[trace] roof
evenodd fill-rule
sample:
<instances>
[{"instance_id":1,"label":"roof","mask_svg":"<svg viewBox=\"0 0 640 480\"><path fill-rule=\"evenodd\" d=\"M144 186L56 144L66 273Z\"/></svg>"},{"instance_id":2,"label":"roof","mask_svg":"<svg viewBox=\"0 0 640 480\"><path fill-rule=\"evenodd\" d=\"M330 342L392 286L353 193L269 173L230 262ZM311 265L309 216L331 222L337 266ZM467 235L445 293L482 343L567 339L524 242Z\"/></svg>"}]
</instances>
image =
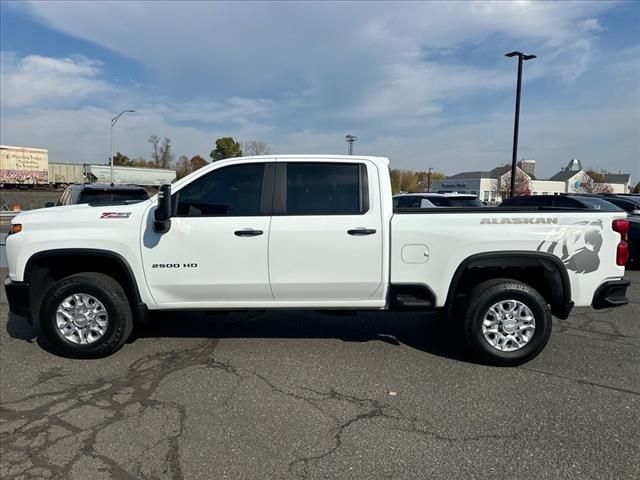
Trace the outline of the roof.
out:
<instances>
[{"instance_id":1,"label":"roof","mask_svg":"<svg viewBox=\"0 0 640 480\"><path fill-rule=\"evenodd\" d=\"M416 192L412 193L399 194L393 196L395 197L408 196L433 197L458 198L476 198L478 195L471 194L449 193L443 193L421 192Z\"/></svg>"},{"instance_id":2,"label":"roof","mask_svg":"<svg viewBox=\"0 0 640 480\"><path fill-rule=\"evenodd\" d=\"M448 177L443 180L458 179L465 179L486 178L494 178L490 176L490 172L484 171L473 171L471 172L462 172Z\"/></svg>"},{"instance_id":3,"label":"roof","mask_svg":"<svg viewBox=\"0 0 640 480\"><path fill-rule=\"evenodd\" d=\"M580 171L567 170L563 170L555 174L555 175L548 179L548 180L553 181L566 181L580 173Z\"/></svg>"},{"instance_id":4,"label":"roof","mask_svg":"<svg viewBox=\"0 0 640 480\"><path fill-rule=\"evenodd\" d=\"M628 184L630 179L630 174L616 174L606 173L604 179L605 183L621 183Z\"/></svg>"}]
</instances>

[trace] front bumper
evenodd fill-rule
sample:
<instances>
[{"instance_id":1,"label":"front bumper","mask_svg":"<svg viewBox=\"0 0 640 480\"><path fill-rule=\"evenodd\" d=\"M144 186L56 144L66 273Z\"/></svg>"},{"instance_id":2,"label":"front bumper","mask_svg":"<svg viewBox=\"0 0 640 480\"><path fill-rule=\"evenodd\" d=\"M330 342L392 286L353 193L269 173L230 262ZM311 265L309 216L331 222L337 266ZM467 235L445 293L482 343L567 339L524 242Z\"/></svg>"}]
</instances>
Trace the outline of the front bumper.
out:
<instances>
[{"instance_id":1,"label":"front bumper","mask_svg":"<svg viewBox=\"0 0 640 480\"><path fill-rule=\"evenodd\" d=\"M608 281L600 285L596 291L593 298L592 307L595 309L601 309L626 305L629 301L626 295L627 288L630 284L630 280L624 278L620 280Z\"/></svg>"},{"instance_id":2,"label":"front bumper","mask_svg":"<svg viewBox=\"0 0 640 480\"><path fill-rule=\"evenodd\" d=\"M5 290L10 312L11 312L19 316L27 318L31 323L32 319L29 291L29 284L25 282L13 282L7 275L4 282Z\"/></svg>"}]
</instances>

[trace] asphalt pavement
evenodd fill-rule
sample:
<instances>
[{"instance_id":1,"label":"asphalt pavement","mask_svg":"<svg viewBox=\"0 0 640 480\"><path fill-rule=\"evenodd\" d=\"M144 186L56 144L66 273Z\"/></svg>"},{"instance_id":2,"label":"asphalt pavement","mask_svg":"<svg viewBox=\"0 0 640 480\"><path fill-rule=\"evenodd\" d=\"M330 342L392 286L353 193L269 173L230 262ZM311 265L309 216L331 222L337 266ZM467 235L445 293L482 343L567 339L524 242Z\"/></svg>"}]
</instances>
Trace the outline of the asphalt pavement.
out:
<instances>
[{"instance_id":1,"label":"asphalt pavement","mask_svg":"<svg viewBox=\"0 0 640 480\"><path fill-rule=\"evenodd\" d=\"M431 315L375 312L342 317L308 312L193 314L175 313L158 316L112 357L96 360L72 360L55 355L24 320L9 314L3 293L0 305L0 478L36 479L296 479L435 479L482 478L519 479L640 479L640 272L627 272L632 280L629 306L611 310L576 309L567 321L555 320L551 341L541 356L518 368L496 368L473 363L466 355L461 341Z\"/></svg>"}]
</instances>

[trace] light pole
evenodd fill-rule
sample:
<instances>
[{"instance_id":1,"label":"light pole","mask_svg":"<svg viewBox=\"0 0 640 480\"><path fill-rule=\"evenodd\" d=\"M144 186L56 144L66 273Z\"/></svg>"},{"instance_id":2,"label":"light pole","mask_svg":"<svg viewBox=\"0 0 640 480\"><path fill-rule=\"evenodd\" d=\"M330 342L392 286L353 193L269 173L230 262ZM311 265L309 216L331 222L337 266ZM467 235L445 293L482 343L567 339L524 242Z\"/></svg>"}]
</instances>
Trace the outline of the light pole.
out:
<instances>
[{"instance_id":1,"label":"light pole","mask_svg":"<svg viewBox=\"0 0 640 480\"><path fill-rule=\"evenodd\" d=\"M121 116L126 113L134 113L136 110L128 109L130 110L125 110L121 112L117 115L111 119L110 138L110 172L111 184L113 185L114 181L113 172L113 128Z\"/></svg>"},{"instance_id":2,"label":"light pole","mask_svg":"<svg viewBox=\"0 0 640 480\"><path fill-rule=\"evenodd\" d=\"M353 135L349 134L345 136L345 141L347 142L348 146L348 155L353 155L353 144L357 141L357 137Z\"/></svg>"},{"instance_id":3,"label":"light pole","mask_svg":"<svg viewBox=\"0 0 640 480\"><path fill-rule=\"evenodd\" d=\"M521 89L523 61L530 60L536 58L536 55L523 53L518 51L514 51L504 55L507 57L518 57L517 82L514 127L513 146L512 157L511 174L510 197L515 196L515 183L516 179L517 157L518 138L520 109Z\"/></svg>"},{"instance_id":4,"label":"light pole","mask_svg":"<svg viewBox=\"0 0 640 480\"><path fill-rule=\"evenodd\" d=\"M427 192L431 192L431 173L433 169L433 167L429 167L428 170L428 183Z\"/></svg>"}]
</instances>

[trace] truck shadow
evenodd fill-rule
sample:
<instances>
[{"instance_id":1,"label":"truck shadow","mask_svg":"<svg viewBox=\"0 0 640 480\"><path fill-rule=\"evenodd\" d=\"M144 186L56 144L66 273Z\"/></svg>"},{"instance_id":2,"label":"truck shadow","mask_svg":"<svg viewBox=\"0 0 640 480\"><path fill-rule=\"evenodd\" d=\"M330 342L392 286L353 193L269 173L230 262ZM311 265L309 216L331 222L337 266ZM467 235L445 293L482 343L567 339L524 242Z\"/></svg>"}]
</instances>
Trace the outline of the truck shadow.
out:
<instances>
[{"instance_id":1,"label":"truck shadow","mask_svg":"<svg viewBox=\"0 0 640 480\"><path fill-rule=\"evenodd\" d=\"M176 312L152 313L148 323L137 325L127 344L133 344L140 338L201 338L222 339L226 338L297 339L338 339L345 342L370 342L377 341L397 346L403 345L441 357L468 362L473 360L466 353L459 333L445 321L431 314L408 312L338 312L325 313L308 311L282 311L266 312L262 311L204 312ZM5 327L11 338L37 344L44 350L55 355L60 355L50 343L40 335L40 327L28 325L27 320L10 313Z\"/></svg>"},{"instance_id":2,"label":"truck shadow","mask_svg":"<svg viewBox=\"0 0 640 480\"><path fill-rule=\"evenodd\" d=\"M464 361L471 361L471 357L466 354L460 335L448 322L432 314L409 312L334 312L287 311L265 312L165 312L153 315L149 322L136 328L129 342L133 343L138 338L237 338L338 339L345 342L362 342L379 341L398 346L403 345L442 357Z\"/></svg>"}]
</instances>

